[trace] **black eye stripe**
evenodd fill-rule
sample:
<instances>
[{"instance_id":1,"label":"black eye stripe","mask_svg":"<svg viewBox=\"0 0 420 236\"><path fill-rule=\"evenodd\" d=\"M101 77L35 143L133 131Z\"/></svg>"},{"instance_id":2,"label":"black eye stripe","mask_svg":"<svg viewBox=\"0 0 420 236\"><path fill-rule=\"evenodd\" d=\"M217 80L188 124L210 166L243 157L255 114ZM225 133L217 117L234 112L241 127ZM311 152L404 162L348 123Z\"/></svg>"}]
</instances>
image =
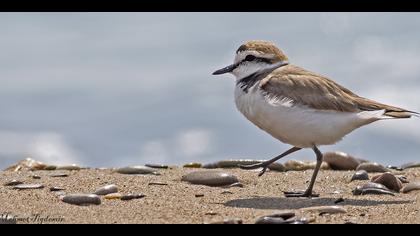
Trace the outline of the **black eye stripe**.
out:
<instances>
[{"instance_id":1,"label":"black eye stripe","mask_svg":"<svg viewBox=\"0 0 420 236\"><path fill-rule=\"evenodd\" d=\"M248 55L244 58L246 59L241 60L243 61L241 62L252 61L264 62L270 64L273 62L271 60L266 58L258 57L252 55Z\"/></svg>"}]
</instances>

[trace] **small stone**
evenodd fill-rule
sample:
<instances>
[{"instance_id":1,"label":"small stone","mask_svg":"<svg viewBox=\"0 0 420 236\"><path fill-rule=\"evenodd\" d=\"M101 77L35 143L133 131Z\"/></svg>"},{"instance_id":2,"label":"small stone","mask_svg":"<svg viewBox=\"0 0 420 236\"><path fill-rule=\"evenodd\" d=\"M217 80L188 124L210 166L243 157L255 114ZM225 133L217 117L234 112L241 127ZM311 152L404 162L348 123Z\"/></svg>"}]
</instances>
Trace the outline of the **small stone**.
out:
<instances>
[{"instance_id":1,"label":"small stone","mask_svg":"<svg viewBox=\"0 0 420 236\"><path fill-rule=\"evenodd\" d=\"M400 167L390 165L389 164L386 168L399 171L400 171L404 170Z\"/></svg>"},{"instance_id":2,"label":"small stone","mask_svg":"<svg viewBox=\"0 0 420 236\"><path fill-rule=\"evenodd\" d=\"M225 172L212 170L209 170L205 171L198 171L190 173L182 177L182 181L185 181L194 184L212 186L228 186L239 182L236 176L233 175Z\"/></svg>"},{"instance_id":3,"label":"small stone","mask_svg":"<svg viewBox=\"0 0 420 236\"><path fill-rule=\"evenodd\" d=\"M100 188L95 191L94 194L99 195L105 195L118 192L118 188L117 186L112 184L113 185L107 185Z\"/></svg>"},{"instance_id":4,"label":"small stone","mask_svg":"<svg viewBox=\"0 0 420 236\"><path fill-rule=\"evenodd\" d=\"M402 187L402 183L401 182L397 177L392 174L388 172L385 173L380 175L378 175L373 177L371 181L375 183L378 183L383 185L389 189L395 191L395 192L399 192Z\"/></svg>"},{"instance_id":5,"label":"small stone","mask_svg":"<svg viewBox=\"0 0 420 236\"><path fill-rule=\"evenodd\" d=\"M18 180L12 180L4 184L4 186L14 186L23 184L23 182Z\"/></svg>"},{"instance_id":6,"label":"small stone","mask_svg":"<svg viewBox=\"0 0 420 236\"><path fill-rule=\"evenodd\" d=\"M270 215L264 216L261 217L256 220L255 224L287 224L287 222L286 221L294 217L295 217L295 213L292 211L284 211L286 212L281 212Z\"/></svg>"},{"instance_id":7,"label":"small stone","mask_svg":"<svg viewBox=\"0 0 420 236\"><path fill-rule=\"evenodd\" d=\"M71 164L73 165L59 166L55 169L58 170L63 170L76 171L81 169L82 168L78 166L75 164Z\"/></svg>"},{"instance_id":8,"label":"small stone","mask_svg":"<svg viewBox=\"0 0 420 236\"><path fill-rule=\"evenodd\" d=\"M115 172L122 174L136 175L140 174L147 175L145 174L159 175L159 173L154 169L149 167L143 166L128 166L130 167L125 167L115 170Z\"/></svg>"},{"instance_id":9,"label":"small stone","mask_svg":"<svg viewBox=\"0 0 420 236\"><path fill-rule=\"evenodd\" d=\"M52 174L48 176L55 178L60 178L67 177L70 175L63 173L59 173L55 174Z\"/></svg>"},{"instance_id":10,"label":"small stone","mask_svg":"<svg viewBox=\"0 0 420 236\"><path fill-rule=\"evenodd\" d=\"M238 168L241 166L251 165L260 163L266 161L264 160L241 159L231 159L229 160L224 160L208 164L203 165L202 167L207 169L222 168ZM268 169L271 170L281 172L287 171L283 164L274 162L276 163L269 164Z\"/></svg>"},{"instance_id":11,"label":"small stone","mask_svg":"<svg viewBox=\"0 0 420 236\"><path fill-rule=\"evenodd\" d=\"M287 171L301 171L315 169L316 165L316 162L308 162L292 160L288 160L284 165ZM329 165L325 162L324 161L321 165L321 169L323 170L327 170L330 169Z\"/></svg>"},{"instance_id":12,"label":"small stone","mask_svg":"<svg viewBox=\"0 0 420 236\"><path fill-rule=\"evenodd\" d=\"M358 166L360 163L360 161L353 157L343 152L328 152L323 155L323 157L324 161L328 163L332 170L355 170Z\"/></svg>"},{"instance_id":13,"label":"small stone","mask_svg":"<svg viewBox=\"0 0 420 236\"><path fill-rule=\"evenodd\" d=\"M11 171L15 172L23 170L29 170L33 171L40 170L44 170L47 165L41 162L35 160L31 158L26 158L26 159L19 162L5 169L5 171Z\"/></svg>"},{"instance_id":14,"label":"small stone","mask_svg":"<svg viewBox=\"0 0 420 236\"><path fill-rule=\"evenodd\" d=\"M108 200L116 200L116 199L120 200L121 199L123 195L120 193L111 193L104 196L104 198Z\"/></svg>"},{"instance_id":15,"label":"small stone","mask_svg":"<svg viewBox=\"0 0 420 236\"><path fill-rule=\"evenodd\" d=\"M240 219L237 218L233 219L224 219L226 220L210 223L213 224L243 224L243 221Z\"/></svg>"},{"instance_id":16,"label":"small stone","mask_svg":"<svg viewBox=\"0 0 420 236\"><path fill-rule=\"evenodd\" d=\"M244 187L242 183L236 182L238 183L234 183L230 185L226 186L227 188L236 187L243 188Z\"/></svg>"},{"instance_id":17,"label":"small stone","mask_svg":"<svg viewBox=\"0 0 420 236\"><path fill-rule=\"evenodd\" d=\"M147 184L150 186L154 186L152 185L159 186L167 186L168 184L167 183L157 182L151 182Z\"/></svg>"},{"instance_id":18,"label":"small stone","mask_svg":"<svg viewBox=\"0 0 420 236\"><path fill-rule=\"evenodd\" d=\"M61 200L66 203L70 204L83 206L92 205L100 205L101 203L101 199L98 195L94 194L72 194L70 195L66 195L61 197Z\"/></svg>"},{"instance_id":19,"label":"small stone","mask_svg":"<svg viewBox=\"0 0 420 236\"><path fill-rule=\"evenodd\" d=\"M214 216L219 214L219 213L211 211L206 213L203 215Z\"/></svg>"},{"instance_id":20,"label":"small stone","mask_svg":"<svg viewBox=\"0 0 420 236\"><path fill-rule=\"evenodd\" d=\"M228 191L224 191L219 194L233 194L233 192Z\"/></svg>"},{"instance_id":21,"label":"small stone","mask_svg":"<svg viewBox=\"0 0 420 236\"><path fill-rule=\"evenodd\" d=\"M157 169L167 169L170 167L166 165L156 164L147 164L144 166Z\"/></svg>"},{"instance_id":22,"label":"small stone","mask_svg":"<svg viewBox=\"0 0 420 236\"><path fill-rule=\"evenodd\" d=\"M369 182L362 186L357 186L355 190L353 190L353 194L356 195L379 194L383 194L395 196L395 195L393 192L383 185L378 183Z\"/></svg>"},{"instance_id":23,"label":"small stone","mask_svg":"<svg viewBox=\"0 0 420 236\"><path fill-rule=\"evenodd\" d=\"M404 193L408 193L412 191L420 190L420 182L412 182L414 183L410 183L403 187L402 192Z\"/></svg>"},{"instance_id":24,"label":"small stone","mask_svg":"<svg viewBox=\"0 0 420 236\"><path fill-rule=\"evenodd\" d=\"M126 201L137 199L140 199L145 197L145 195L141 194L130 194L126 195L123 195L121 198L121 200Z\"/></svg>"},{"instance_id":25,"label":"small stone","mask_svg":"<svg viewBox=\"0 0 420 236\"><path fill-rule=\"evenodd\" d=\"M203 194L195 194L196 199L197 198L206 196Z\"/></svg>"},{"instance_id":26,"label":"small stone","mask_svg":"<svg viewBox=\"0 0 420 236\"><path fill-rule=\"evenodd\" d=\"M33 175L32 178L35 179L41 179L41 176L37 175Z\"/></svg>"},{"instance_id":27,"label":"small stone","mask_svg":"<svg viewBox=\"0 0 420 236\"><path fill-rule=\"evenodd\" d=\"M389 172L389 170L383 166L377 163L371 163L367 162L369 163L362 163L358 166L356 170L358 171L360 170L364 170L370 173L373 172Z\"/></svg>"},{"instance_id":28,"label":"small stone","mask_svg":"<svg viewBox=\"0 0 420 236\"><path fill-rule=\"evenodd\" d=\"M50 190L52 192L64 191L65 189L66 188L56 187L51 187Z\"/></svg>"},{"instance_id":29,"label":"small stone","mask_svg":"<svg viewBox=\"0 0 420 236\"><path fill-rule=\"evenodd\" d=\"M22 190L39 189L41 189L45 187L41 184L20 184L15 186L14 185L13 189Z\"/></svg>"},{"instance_id":30,"label":"small stone","mask_svg":"<svg viewBox=\"0 0 420 236\"><path fill-rule=\"evenodd\" d=\"M56 170L57 168L57 166L53 165L49 165L45 167L45 170L52 171L52 170Z\"/></svg>"},{"instance_id":31,"label":"small stone","mask_svg":"<svg viewBox=\"0 0 420 236\"><path fill-rule=\"evenodd\" d=\"M185 168L201 168L202 166L202 164L200 163L188 163L182 166Z\"/></svg>"},{"instance_id":32,"label":"small stone","mask_svg":"<svg viewBox=\"0 0 420 236\"><path fill-rule=\"evenodd\" d=\"M360 170L358 171L352 176L351 181L360 180L369 180L369 176L367 171L365 170Z\"/></svg>"},{"instance_id":33,"label":"small stone","mask_svg":"<svg viewBox=\"0 0 420 236\"><path fill-rule=\"evenodd\" d=\"M411 163L407 163L402 165L401 166L400 168L404 170L404 169L415 168L419 168L420 166L420 162L409 162Z\"/></svg>"},{"instance_id":34,"label":"small stone","mask_svg":"<svg viewBox=\"0 0 420 236\"><path fill-rule=\"evenodd\" d=\"M343 213L347 213L347 210L340 206L315 206L317 207L312 207L302 208L299 210L306 211L315 211L319 213L320 215L325 214L334 214Z\"/></svg>"}]
</instances>

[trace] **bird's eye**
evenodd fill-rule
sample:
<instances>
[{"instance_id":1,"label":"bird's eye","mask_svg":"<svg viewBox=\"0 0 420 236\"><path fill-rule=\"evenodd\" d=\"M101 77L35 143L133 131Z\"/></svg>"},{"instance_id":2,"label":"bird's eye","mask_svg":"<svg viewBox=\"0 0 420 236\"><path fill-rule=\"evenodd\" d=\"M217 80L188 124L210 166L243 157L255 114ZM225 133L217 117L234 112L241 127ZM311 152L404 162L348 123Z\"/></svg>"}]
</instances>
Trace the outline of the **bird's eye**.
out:
<instances>
[{"instance_id":1,"label":"bird's eye","mask_svg":"<svg viewBox=\"0 0 420 236\"><path fill-rule=\"evenodd\" d=\"M256 59L256 57L252 55L247 55L244 60L247 61L252 61Z\"/></svg>"}]
</instances>

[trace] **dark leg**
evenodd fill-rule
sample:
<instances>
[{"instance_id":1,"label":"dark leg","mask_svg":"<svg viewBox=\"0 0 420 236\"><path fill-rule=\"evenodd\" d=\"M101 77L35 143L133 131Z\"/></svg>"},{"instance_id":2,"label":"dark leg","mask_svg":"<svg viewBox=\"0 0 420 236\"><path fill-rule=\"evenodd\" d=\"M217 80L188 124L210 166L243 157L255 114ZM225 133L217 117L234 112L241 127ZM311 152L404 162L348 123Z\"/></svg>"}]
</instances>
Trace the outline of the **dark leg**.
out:
<instances>
[{"instance_id":1,"label":"dark leg","mask_svg":"<svg viewBox=\"0 0 420 236\"><path fill-rule=\"evenodd\" d=\"M319 197L319 195L318 194L314 194L312 193L315 182L323 160L323 155L319 149L315 146L314 145L313 149L317 157L317 163L311 179L311 181L306 191L302 192L285 192L285 196L288 197Z\"/></svg>"},{"instance_id":2,"label":"dark leg","mask_svg":"<svg viewBox=\"0 0 420 236\"><path fill-rule=\"evenodd\" d=\"M257 169L262 167L263 169L259 174L258 176L262 176L266 171L269 165L282 158L290 154L299 150L301 150L302 149L298 147L294 147L290 149L276 157L270 160L262 162L257 164L249 165L241 165L239 166L240 168L249 170L252 169Z\"/></svg>"}]
</instances>

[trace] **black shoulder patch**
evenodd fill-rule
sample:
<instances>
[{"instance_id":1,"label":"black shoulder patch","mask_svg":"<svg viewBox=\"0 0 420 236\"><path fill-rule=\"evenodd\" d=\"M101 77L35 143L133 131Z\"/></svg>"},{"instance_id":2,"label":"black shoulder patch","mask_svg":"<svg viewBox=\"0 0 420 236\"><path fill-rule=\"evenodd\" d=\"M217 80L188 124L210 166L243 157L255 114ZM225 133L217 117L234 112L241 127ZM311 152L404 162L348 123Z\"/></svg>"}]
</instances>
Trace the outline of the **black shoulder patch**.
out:
<instances>
[{"instance_id":1,"label":"black shoulder patch","mask_svg":"<svg viewBox=\"0 0 420 236\"><path fill-rule=\"evenodd\" d=\"M247 50L247 46L246 45L242 45L237 49L236 53L237 53Z\"/></svg>"}]
</instances>

